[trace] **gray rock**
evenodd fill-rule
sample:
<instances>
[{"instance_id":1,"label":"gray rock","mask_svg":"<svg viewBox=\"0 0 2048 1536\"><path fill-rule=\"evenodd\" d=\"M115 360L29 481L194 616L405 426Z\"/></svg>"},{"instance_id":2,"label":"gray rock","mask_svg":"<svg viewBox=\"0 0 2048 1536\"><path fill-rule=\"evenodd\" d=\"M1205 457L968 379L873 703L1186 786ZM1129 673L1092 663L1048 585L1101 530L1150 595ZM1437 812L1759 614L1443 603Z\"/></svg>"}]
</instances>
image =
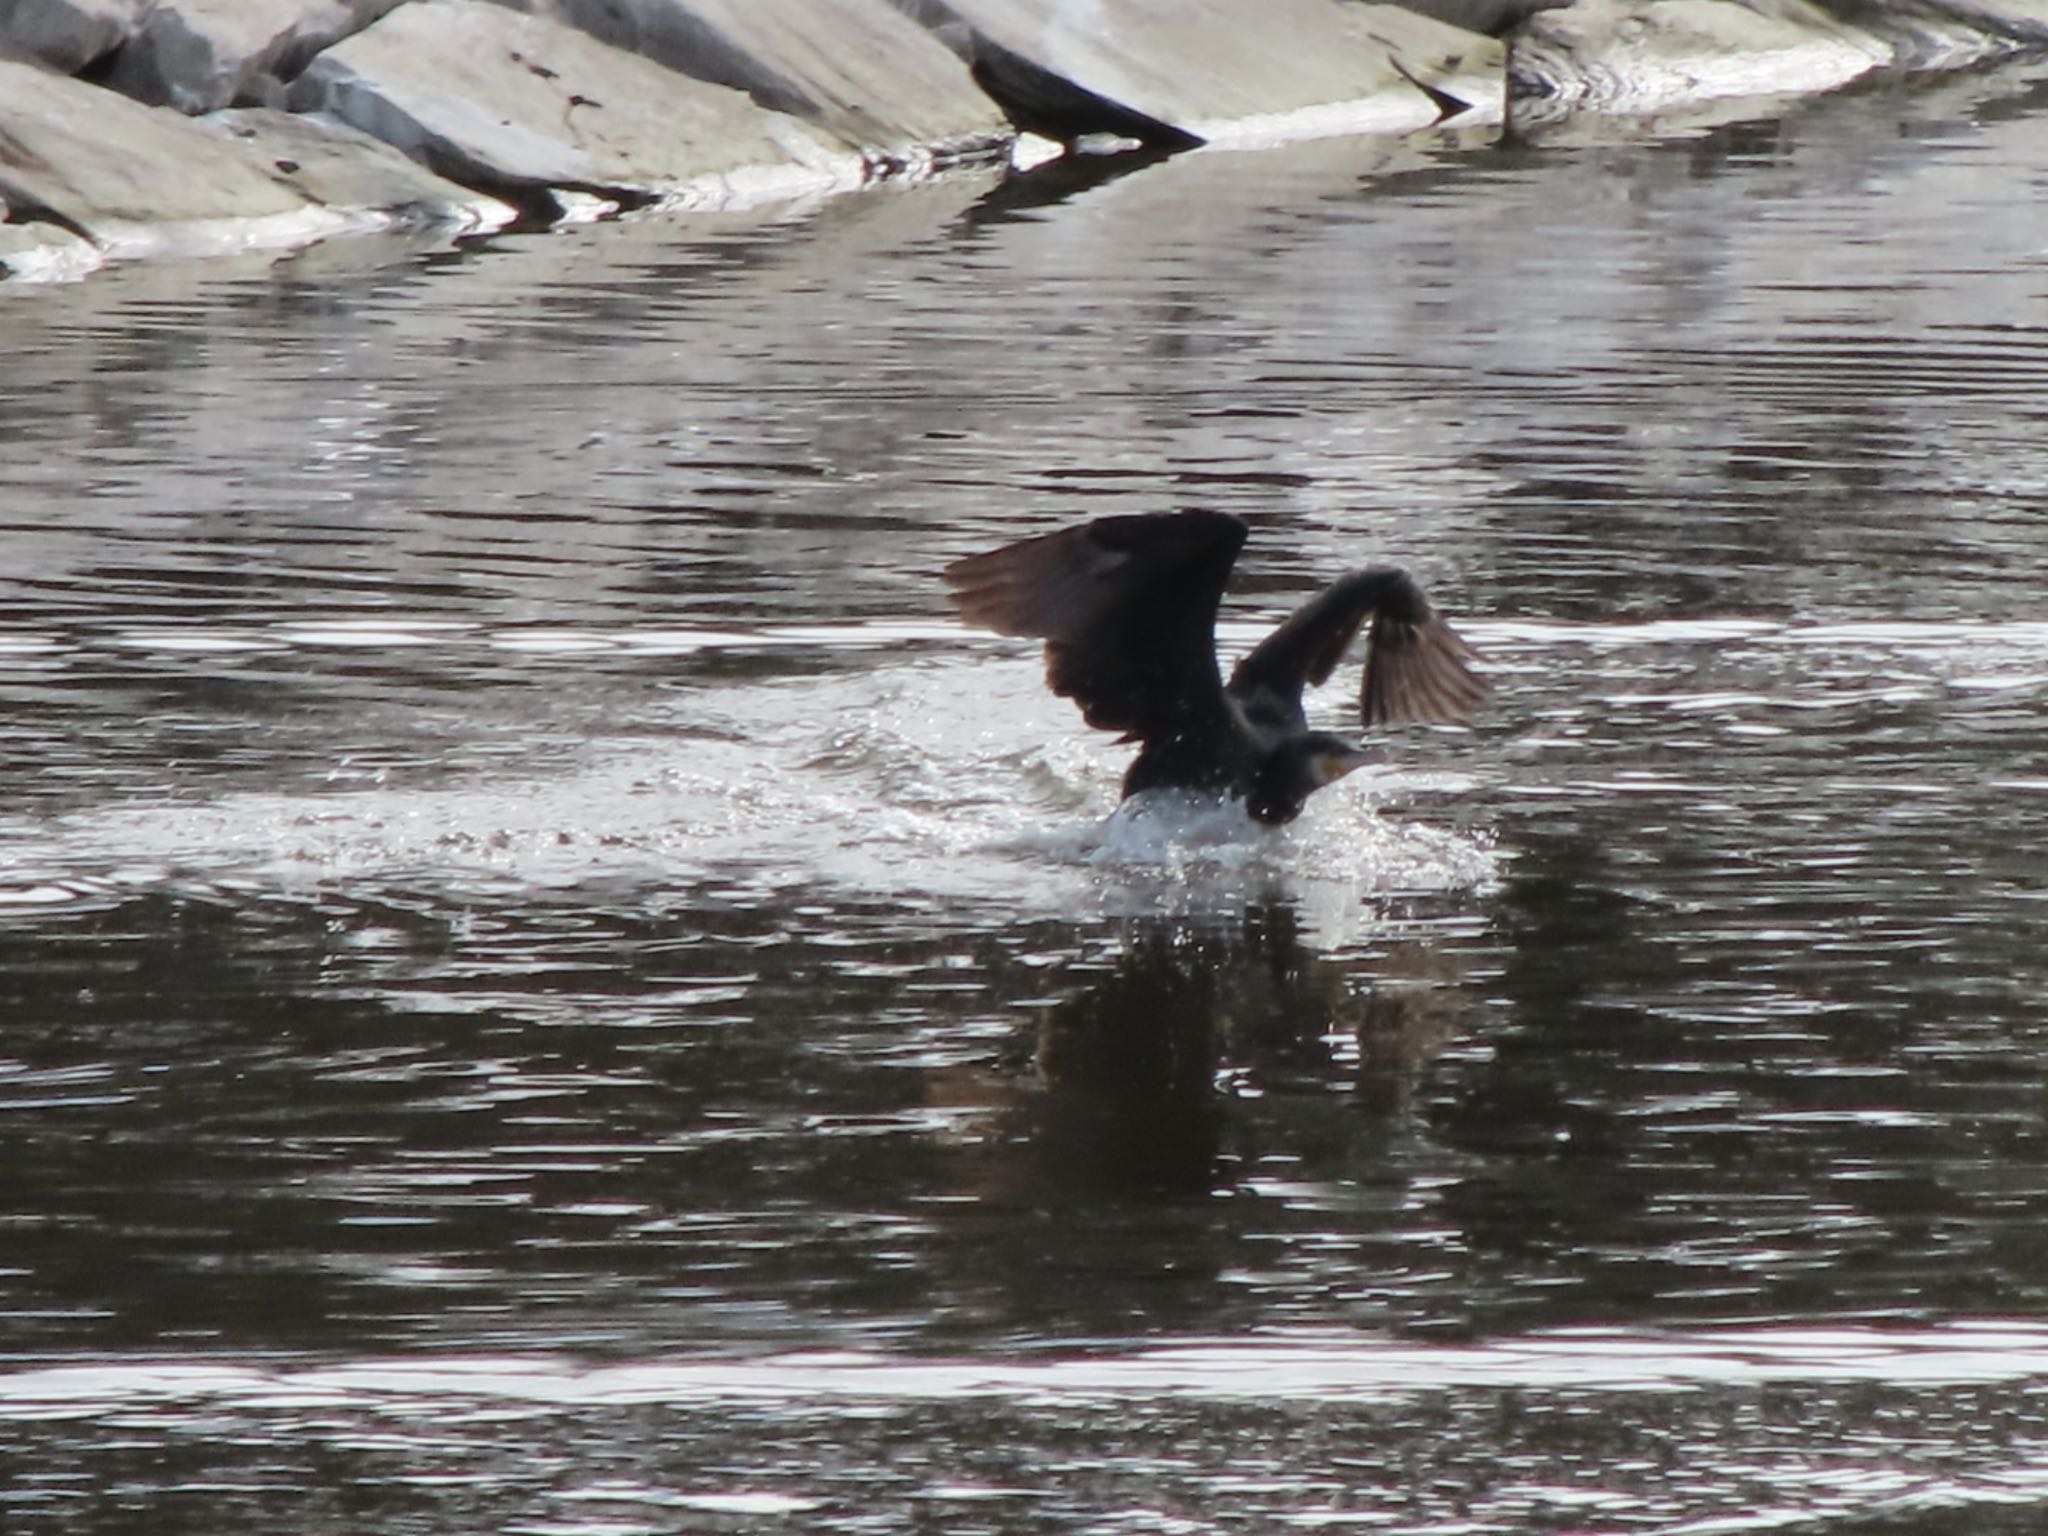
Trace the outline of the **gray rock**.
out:
<instances>
[{"instance_id":1,"label":"gray rock","mask_svg":"<svg viewBox=\"0 0 2048 1536\"><path fill-rule=\"evenodd\" d=\"M2048 4L2040 0L1817 0L1821 7L1844 23L1884 38L1901 62L1915 68L1956 68L2022 48L2048 48Z\"/></svg>"},{"instance_id":2,"label":"gray rock","mask_svg":"<svg viewBox=\"0 0 2048 1536\"><path fill-rule=\"evenodd\" d=\"M1539 11L1563 8L1575 0L1394 0L1402 7L1462 29L1496 37L1503 35Z\"/></svg>"},{"instance_id":3,"label":"gray rock","mask_svg":"<svg viewBox=\"0 0 2048 1536\"><path fill-rule=\"evenodd\" d=\"M523 7L553 15L615 46L640 54L679 72L744 91L759 105L809 121L880 161L918 167L999 151L1012 136L1003 115L975 85L961 58L885 0L536 0Z\"/></svg>"},{"instance_id":4,"label":"gray rock","mask_svg":"<svg viewBox=\"0 0 2048 1536\"><path fill-rule=\"evenodd\" d=\"M149 0L0 0L0 54L37 59L64 73L74 73L118 48L135 31Z\"/></svg>"},{"instance_id":5,"label":"gray rock","mask_svg":"<svg viewBox=\"0 0 2048 1536\"><path fill-rule=\"evenodd\" d=\"M137 99L197 114L275 93L277 78L291 79L316 53L378 19L401 0L154 0L137 31L117 55L107 83Z\"/></svg>"},{"instance_id":6,"label":"gray rock","mask_svg":"<svg viewBox=\"0 0 2048 1536\"><path fill-rule=\"evenodd\" d=\"M323 111L393 145L445 176L510 197L551 200L566 211L581 197L612 206L653 202L715 207L850 187L865 180L862 156L797 119L763 109L736 90L685 77L554 21L475 0L414 0L316 58L291 89L294 110Z\"/></svg>"},{"instance_id":7,"label":"gray rock","mask_svg":"<svg viewBox=\"0 0 2048 1536\"><path fill-rule=\"evenodd\" d=\"M1469 29L1433 18L1404 4L1355 3L1341 6L1346 29L1371 49L1380 50L1395 73L1430 97L1442 116L1457 115L1461 126L1498 120L1504 111L1508 49L1501 43ZM1461 116L1446 100L1464 108Z\"/></svg>"},{"instance_id":8,"label":"gray rock","mask_svg":"<svg viewBox=\"0 0 2048 1536\"><path fill-rule=\"evenodd\" d=\"M1537 82L1548 102L1540 107L1517 105L1515 116L1553 116L1567 110L1644 114L1723 98L1774 97L1828 90L1892 61L1894 50L1877 36L1845 24L1803 0L1578 0L1572 7L1534 15L1517 33L1514 60L1517 76Z\"/></svg>"},{"instance_id":9,"label":"gray rock","mask_svg":"<svg viewBox=\"0 0 2048 1536\"><path fill-rule=\"evenodd\" d=\"M500 229L518 216L514 206L438 176L381 141L328 117L257 108L222 110L195 120L202 126L231 137L265 159L279 175L311 200L338 210L364 214L393 228L444 228L456 234Z\"/></svg>"},{"instance_id":10,"label":"gray rock","mask_svg":"<svg viewBox=\"0 0 2048 1536\"><path fill-rule=\"evenodd\" d=\"M71 229L110 257L302 244L339 231L358 221L312 202L258 155L173 113L138 104L114 92L23 63L0 61L0 193L18 222L47 222Z\"/></svg>"},{"instance_id":11,"label":"gray rock","mask_svg":"<svg viewBox=\"0 0 2048 1536\"><path fill-rule=\"evenodd\" d=\"M1049 76L1147 121L1211 142L1248 143L1343 133L1407 131L1435 123L1445 110L1433 91L1488 113L1500 111L1505 70L1500 44L1393 5L1361 5L1338 0L1260 0L1255 13L1231 0L1094 0L1084 7L1058 0L910 0L918 16L939 27L977 61L983 85L1000 93L1013 81L1024 83L1026 95L1010 103L1035 131L1069 139L1092 128L1087 122L1030 124L1029 114L1051 104ZM1114 120L1092 126L1111 132L1130 131Z\"/></svg>"},{"instance_id":12,"label":"gray rock","mask_svg":"<svg viewBox=\"0 0 2048 1536\"><path fill-rule=\"evenodd\" d=\"M23 223L0 223L0 275L20 281L41 282L77 281L104 264L105 257L96 245L60 225L38 221Z\"/></svg>"}]
</instances>

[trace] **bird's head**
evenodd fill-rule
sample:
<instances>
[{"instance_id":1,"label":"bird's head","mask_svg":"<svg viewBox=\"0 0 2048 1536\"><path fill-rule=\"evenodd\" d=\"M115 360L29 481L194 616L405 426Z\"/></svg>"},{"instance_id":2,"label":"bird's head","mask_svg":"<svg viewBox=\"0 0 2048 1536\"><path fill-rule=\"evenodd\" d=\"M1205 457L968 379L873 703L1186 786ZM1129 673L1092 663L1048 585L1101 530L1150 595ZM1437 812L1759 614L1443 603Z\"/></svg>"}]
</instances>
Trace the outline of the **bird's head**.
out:
<instances>
[{"instance_id":1,"label":"bird's head","mask_svg":"<svg viewBox=\"0 0 2048 1536\"><path fill-rule=\"evenodd\" d=\"M1358 745L1334 734L1314 732L1287 739L1266 755L1255 772L1246 797L1246 809L1255 820L1268 825L1282 825L1298 817L1309 795L1369 762L1370 754Z\"/></svg>"}]
</instances>

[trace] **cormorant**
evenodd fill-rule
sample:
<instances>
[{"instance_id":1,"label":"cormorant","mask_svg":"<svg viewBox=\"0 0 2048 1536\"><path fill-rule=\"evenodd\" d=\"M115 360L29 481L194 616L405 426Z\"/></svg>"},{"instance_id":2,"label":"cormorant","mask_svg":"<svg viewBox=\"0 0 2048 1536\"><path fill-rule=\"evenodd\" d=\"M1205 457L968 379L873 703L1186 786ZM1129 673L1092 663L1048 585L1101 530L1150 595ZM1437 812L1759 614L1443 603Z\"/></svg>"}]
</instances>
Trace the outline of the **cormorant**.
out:
<instances>
[{"instance_id":1,"label":"cormorant","mask_svg":"<svg viewBox=\"0 0 2048 1536\"><path fill-rule=\"evenodd\" d=\"M1077 703L1088 726L1115 731L1141 748L1123 780L1124 797L1155 787L1189 788L1243 799L1250 815L1264 824L1284 824L1299 815L1309 795L1369 761L1368 751L1344 737L1308 729L1301 698L1305 684L1322 684L1337 666L1368 614L1372 617L1361 692L1362 725L1464 721L1489 691L1468 665L1474 653L1436 613L1415 581L1399 567L1369 567L1346 574L1295 612L1238 663L1226 685L1215 657L1214 629L1222 593L1248 528L1238 517L1220 511L1191 509L1178 512L1107 517L955 561L942 574L966 620L1000 634L1044 639L1048 686Z\"/></svg>"}]
</instances>

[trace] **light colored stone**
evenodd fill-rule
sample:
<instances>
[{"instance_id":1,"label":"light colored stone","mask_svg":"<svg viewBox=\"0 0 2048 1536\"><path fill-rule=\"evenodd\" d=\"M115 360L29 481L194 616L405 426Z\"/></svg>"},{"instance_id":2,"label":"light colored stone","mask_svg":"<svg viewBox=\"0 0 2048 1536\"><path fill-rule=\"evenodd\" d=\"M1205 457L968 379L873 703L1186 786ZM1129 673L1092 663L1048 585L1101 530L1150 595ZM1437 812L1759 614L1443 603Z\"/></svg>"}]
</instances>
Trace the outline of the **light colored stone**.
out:
<instances>
[{"instance_id":1,"label":"light colored stone","mask_svg":"<svg viewBox=\"0 0 2048 1536\"><path fill-rule=\"evenodd\" d=\"M346 229L354 220L312 202L259 157L174 113L138 104L114 92L18 62L0 61L0 194L15 210L44 211L87 236L109 257L301 244Z\"/></svg>"},{"instance_id":2,"label":"light colored stone","mask_svg":"<svg viewBox=\"0 0 2048 1536\"><path fill-rule=\"evenodd\" d=\"M1498 41L1416 12L1404 5L1347 2L1340 7L1346 28L1385 55L1414 85L1425 86L1465 104L1466 111L1455 115L1460 126L1499 121L1505 110L1507 48Z\"/></svg>"},{"instance_id":3,"label":"light colored stone","mask_svg":"<svg viewBox=\"0 0 2048 1536\"><path fill-rule=\"evenodd\" d=\"M118 48L136 29L149 0L0 0L0 58L9 53L41 61L62 72L74 73Z\"/></svg>"},{"instance_id":4,"label":"light colored stone","mask_svg":"<svg viewBox=\"0 0 2048 1536\"><path fill-rule=\"evenodd\" d=\"M140 100L197 114L273 93L275 75L292 76L318 52L376 20L401 0L156 0L116 58L107 83Z\"/></svg>"},{"instance_id":5,"label":"light colored stone","mask_svg":"<svg viewBox=\"0 0 2048 1536\"><path fill-rule=\"evenodd\" d=\"M104 264L104 255L90 242L60 226L44 222L0 223L0 276L27 282L61 282L78 280Z\"/></svg>"},{"instance_id":6,"label":"light colored stone","mask_svg":"<svg viewBox=\"0 0 2048 1536\"><path fill-rule=\"evenodd\" d=\"M414 0L316 58L292 88L293 108L325 111L463 182L516 195L563 189L611 201L720 206L859 185L865 174L861 156L794 118L765 110L737 91L679 75L560 23L475 0Z\"/></svg>"},{"instance_id":7,"label":"light colored stone","mask_svg":"<svg viewBox=\"0 0 2048 1536\"><path fill-rule=\"evenodd\" d=\"M1960 68L2022 48L2048 48L2048 0L1818 0L1822 7L1846 23L1882 37L1893 49L1899 62L1913 68Z\"/></svg>"},{"instance_id":8,"label":"light colored stone","mask_svg":"<svg viewBox=\"0 0 2048 1536\"><path fill-rule=\"evenodd\" d=\"M1551 96L1527 110L1552 117L1562 110L1645 113L1722 98L1762 97L1830 90L1892 61L1894 51L1882 39L1841 22L1803 0L1577 0L1571 8L1544 12L1525 23L1515 43L1514 68L1546 85Z\"/></svg>"},{"instance_id":9,"label":"light colored stone","mask_svg":"<svg viewBox=\"0 0 2048 1536\"><path fill-rule=\"evenodd\" d=\"M1393 5L1358 5L1339 0L1263 0L1254 8L1235 0L1095 0L1084 6L1056 0L921 0L918 13L971 33L974 47L983 39L1116 104L1212 143L1243 144L1359 132L1402 132L1432 125L1443 111L1414 81L1457 97L1483 113L1500 111L1505 56L1499 44Z\"/></svg>"},{"instance_id":10,"label":"light colored stone","mask_svg":"<svg viewBox=\"0 0 2048 1536\"><path fill-rule=\"evenodd\" d=\"M551 14L609 43L644 56L684 74L746 91L757 104L807 120L875 158L914 167L999 149L1010 138L1009 124L990 100L975 86L963 61L886 0L536 0L529 8Z\"/></svg>"},{"instance_id":11,"label":"light colored stone","mask_svg":"<svg viewBox=\"0 0 2048 1536\"><path fill-rule=\"evenodd\" d=\"M336 209L365 214L393 227L444 227L458 234L500 229L518 216L512 205L438 176L381 141L325 116L255 108L222 110L195 120L201 125L231 137L266 159L279 175L312 200Z\"/></svg>"}]
</instances>

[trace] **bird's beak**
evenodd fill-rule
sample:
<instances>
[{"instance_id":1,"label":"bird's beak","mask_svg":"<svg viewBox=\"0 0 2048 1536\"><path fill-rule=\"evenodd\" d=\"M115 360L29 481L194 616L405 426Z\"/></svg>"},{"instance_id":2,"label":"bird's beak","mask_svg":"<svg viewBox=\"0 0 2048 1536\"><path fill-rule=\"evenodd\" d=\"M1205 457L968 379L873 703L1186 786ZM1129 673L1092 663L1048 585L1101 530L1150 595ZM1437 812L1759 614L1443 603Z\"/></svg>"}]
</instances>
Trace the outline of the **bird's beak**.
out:
<instances>
[{"instance_id":1,"label":"bird's beak","mask_svg":"<svg viewBox=\"0 0 2048 1536\"><path fill-rule=\"evenodd\" d=\"M1311 761L1318 787L1330 785L1371 761L1371 754L1363 747L1349 746L1344 748L1317 752Z\"/></svg>"}]
</instances>

